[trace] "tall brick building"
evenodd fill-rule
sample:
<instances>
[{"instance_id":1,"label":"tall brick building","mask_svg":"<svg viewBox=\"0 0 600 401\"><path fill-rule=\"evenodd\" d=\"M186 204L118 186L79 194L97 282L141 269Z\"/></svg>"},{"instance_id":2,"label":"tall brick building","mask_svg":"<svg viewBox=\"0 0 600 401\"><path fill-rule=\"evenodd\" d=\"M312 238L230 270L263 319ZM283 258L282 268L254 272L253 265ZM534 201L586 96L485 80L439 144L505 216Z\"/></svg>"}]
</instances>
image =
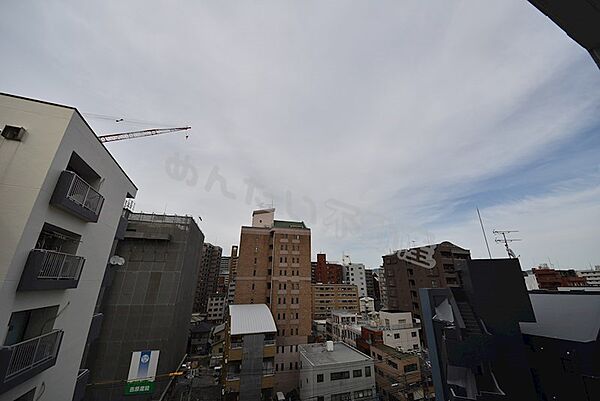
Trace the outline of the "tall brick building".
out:
<instances>
[{"instance_id":1,"label":"tall brick building","mask_svg":"<svg viewBox=\"0 0 600 401\"><path fill-rule=\"evenodd\" d=\"M383 256L383 265L385 281L385 309L412 312L415 318L421 319L421 310L418 292L419 288L438 288L457 287L461 285L459 277L455 269L456 264L470 258L470 251L459 247L449 242L444 242L437 244L402 250Z\"/></svg>"},{"instance_id":2,"label":"tall brick building","mask_svg":"<svg viewBox=\"0 0 600 401\"><path fill-rule=\"evenodd\" d=\"M307 344L311 329L311 230L302 222L274 220L275 208L253 211L252 226L242 226L241 231L234 302L236 304L266 304L271 310L277 327L275 365L275 391L287 392L297 387L299 374L299 363L298 344Z\"/></svg>"},{"instance_id":3,"label":"tall brick building","mask_svg":"<svg viewBox=\"0 0 600 401\"><path fill-rule=\"evenodd\" d=\"M209 296L217 292L218 277L220 269L222 252L222 248L208 243L204 243L203 255L198 274L198 279L194 302L194 307L193 311L196 313L203 313L207 311L207 305Z\"/></svg>"}]
</instances>

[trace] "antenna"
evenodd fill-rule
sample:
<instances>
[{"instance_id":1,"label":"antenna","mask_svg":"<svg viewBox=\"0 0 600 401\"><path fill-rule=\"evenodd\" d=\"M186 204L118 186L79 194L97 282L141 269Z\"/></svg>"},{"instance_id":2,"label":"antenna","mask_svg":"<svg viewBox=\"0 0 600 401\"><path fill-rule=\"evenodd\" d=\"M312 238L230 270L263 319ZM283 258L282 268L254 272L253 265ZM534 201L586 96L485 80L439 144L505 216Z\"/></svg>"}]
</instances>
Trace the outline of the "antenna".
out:
<instances>
[{"instance_id":1,"label":"antenna","mask_svg":"<svg viewBox=\"0 0 600 401\"><path fill-rule=\"evenodd\" d=\"M492 259L488 241L485 232L481 216L481 215L479 210L477 206L476 208L479 219L481 227L488 253L490 259Z\"/></svg>"},{"instance_id":2,"label":"antenna","mask_svg":"<svg viewBox=\"0 0 600 401\"><path fill-rule=\"evenodd\" d=\"M515 238L507 238L507 234L515 233L520 231L514 230L493 230L494 236L501 236L501 238L496 237L495 240L496 243L504 243L509 258L518 258L513 251L509 248L508 244L511 242L521 241L521 239Z\"/></svg>"}]
</instances>

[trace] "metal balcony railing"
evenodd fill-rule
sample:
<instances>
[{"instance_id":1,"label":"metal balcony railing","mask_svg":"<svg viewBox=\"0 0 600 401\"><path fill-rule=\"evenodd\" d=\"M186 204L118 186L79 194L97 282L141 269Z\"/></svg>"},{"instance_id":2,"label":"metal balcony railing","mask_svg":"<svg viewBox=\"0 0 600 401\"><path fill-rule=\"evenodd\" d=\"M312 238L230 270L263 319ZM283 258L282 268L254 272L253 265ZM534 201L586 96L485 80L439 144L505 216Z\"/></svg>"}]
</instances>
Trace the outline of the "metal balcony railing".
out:
<instances>
[{"instance_id":1,"label":"metal balcony railing","mask_svg":"<svg viewBox=\"0 0 600 401\"><path fill-rule=\"evenodd\" d=\"M69 188L67 192L67 197L76 203L98 215L104 201L104 197L84 180L75 173L70 171L68 171L72 176Z\"/></svg>"},{"instance_id":2,"label":"metal balcony railing","mask_svg":"<svg viewBox=\"0 0 600 401\"><path fill-rule=\"evenodd\" d=\"M33 252L38 252L43 254L42 265L36 278L41 279L64 280L78 280L80 276L85 260L83 257L55 251L42 249L34 249Z\"/></svg>"},{"instance_id":3,"label":"metal balcony railing","mask_svg":"<svg viewBox=\"0 0 600 401\"><path fill-rule=\"evenodd\" d=\"M4 381L7 381L36 367L51 359L56 358L63 333L63 330L53 330L53 331L31 339L7 347L11 352L10 360Z\"/></svg>"},{"instance_id":4,"label":"metal balcony railing","mask_svg":"<svg viewBox=\"0 0 600 401\"><path fill-rule=\"evenodd\" d=\"M264 345L267 346L274 345L276 344L276 340L274 339L265 339L264 341Z\"/></svg>"}]
</instances>

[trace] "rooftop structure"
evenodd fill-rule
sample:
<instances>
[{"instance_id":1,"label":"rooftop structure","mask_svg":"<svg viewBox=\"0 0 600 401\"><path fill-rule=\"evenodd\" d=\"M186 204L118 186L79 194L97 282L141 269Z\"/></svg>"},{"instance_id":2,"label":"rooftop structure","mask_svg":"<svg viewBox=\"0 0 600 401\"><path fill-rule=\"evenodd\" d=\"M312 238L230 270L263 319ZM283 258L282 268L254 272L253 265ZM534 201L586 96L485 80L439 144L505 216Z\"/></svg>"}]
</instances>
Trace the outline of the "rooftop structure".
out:
<instances>
[{"instance_id":1,"label":"rooftop structure","mask_svg":"<svg viewBox=\"0 0 600 401\"><path fill-rule=\"evenodd\" d=\"M270 310L266 304L246 304L244 305L230 305L229 310L231 321L231 335L241 335L259 333L273 333L278 332Z\"/></svg>"}]
</instances>

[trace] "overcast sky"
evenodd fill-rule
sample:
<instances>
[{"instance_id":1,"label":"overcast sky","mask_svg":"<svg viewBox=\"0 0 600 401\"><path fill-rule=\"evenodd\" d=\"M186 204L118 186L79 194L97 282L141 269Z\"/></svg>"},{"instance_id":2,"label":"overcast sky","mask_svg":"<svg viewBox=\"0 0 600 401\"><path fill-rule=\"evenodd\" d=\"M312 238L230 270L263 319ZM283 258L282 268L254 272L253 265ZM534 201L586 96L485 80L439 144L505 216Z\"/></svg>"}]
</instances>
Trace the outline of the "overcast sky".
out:
<instances>
[{"instance_id":1,"label":"overcast sky","mask_svg":"<svg viewBox=\"0 0 600 401\"><path fill-rule=\"evenodd\" d=\"M585 268L600 262L600 72L588 54L525 0L467 1L131 1L73 2L9 0L0 2L0 91L76 106L99 134L182 124L193 126L188 139L182 133L106 145L139 188L135 209L147 212L186 214L203 217L199 223L209 242L225 247L225 255L239 239L241 225L249 224L253 208L276 206L278 219L302 219L312 229L312 252L326 252L330 260L340 260L343 252L372 268L381 265L381 255L393 249L447 240L470 249L475 258L487 256L475 208L480 207L494 257L504 256L504 247L493 243L492 229L514 229L522 241L513 244L524 268L549 261L561 268ZM97 115L116 116L127 120L119 123Z\"/></svg>"}]
</instances>

